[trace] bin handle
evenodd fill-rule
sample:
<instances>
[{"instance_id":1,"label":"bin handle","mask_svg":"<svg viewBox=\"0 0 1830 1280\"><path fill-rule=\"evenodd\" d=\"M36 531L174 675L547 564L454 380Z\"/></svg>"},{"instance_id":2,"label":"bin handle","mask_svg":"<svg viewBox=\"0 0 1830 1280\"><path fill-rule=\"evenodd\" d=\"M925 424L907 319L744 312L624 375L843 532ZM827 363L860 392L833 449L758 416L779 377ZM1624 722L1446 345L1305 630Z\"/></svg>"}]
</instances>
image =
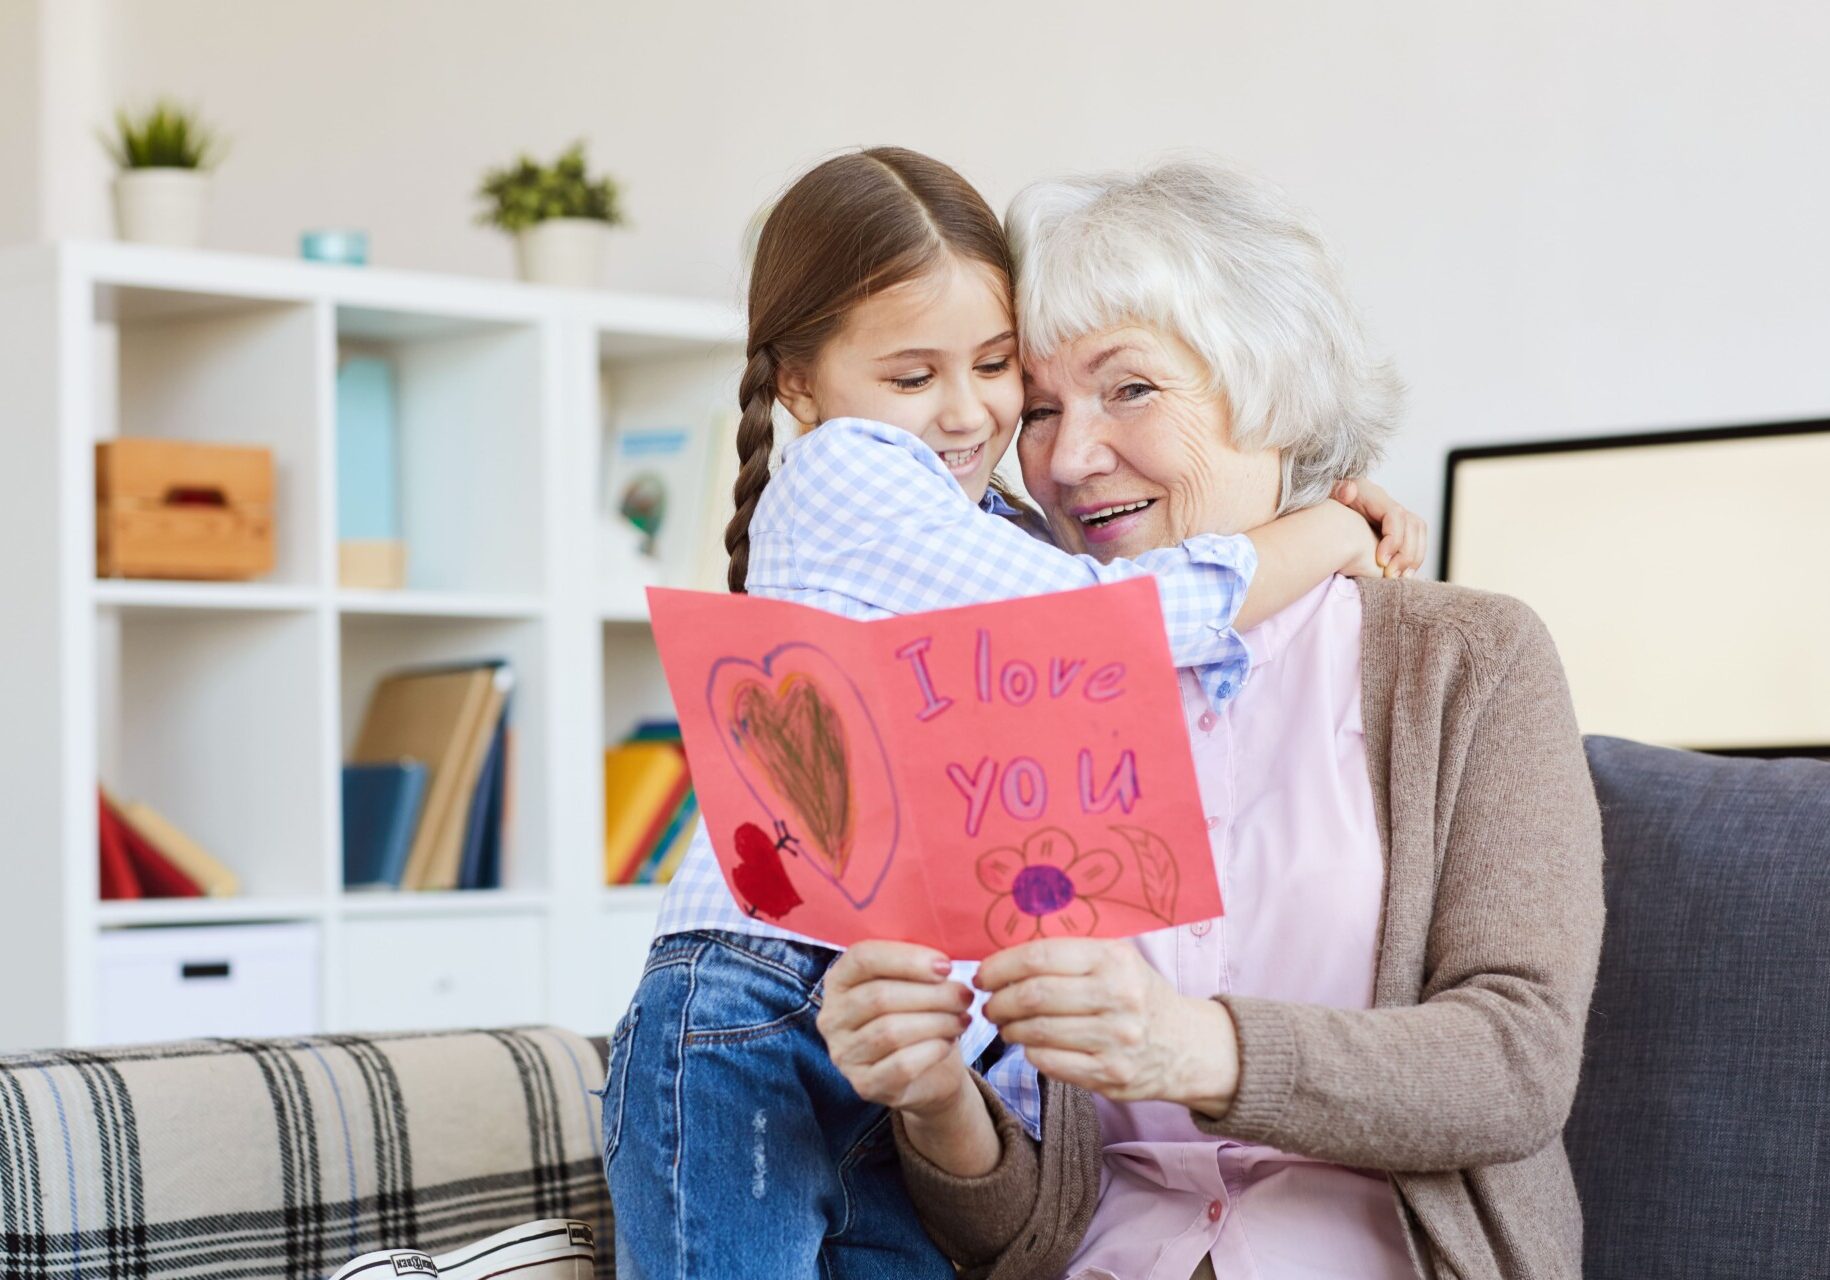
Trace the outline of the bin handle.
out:
<instances>
[{"instance_id":1,"label":"bin handle","mask_svg":"<svg viewBox=\"0 0 1830 1280\"><path fill-rule=\"evenodd\" d=\"M164 496L163 505L177 507L209 507L224 508L229 505L225 491L218 487L177 485L168 489Z\"/></svg>"}]
</instances>

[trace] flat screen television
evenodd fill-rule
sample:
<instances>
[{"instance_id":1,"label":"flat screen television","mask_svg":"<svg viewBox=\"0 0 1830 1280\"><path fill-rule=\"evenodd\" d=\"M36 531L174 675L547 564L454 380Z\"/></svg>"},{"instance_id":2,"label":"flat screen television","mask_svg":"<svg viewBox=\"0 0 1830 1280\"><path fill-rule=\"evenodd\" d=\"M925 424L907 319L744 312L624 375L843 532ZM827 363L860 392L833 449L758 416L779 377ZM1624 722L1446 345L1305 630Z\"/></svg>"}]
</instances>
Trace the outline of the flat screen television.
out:
<instances>
[{"instance_id":1,"label":"flat screen television","mask_svg":"<svg viewBox=\"0 0 1830 1280\"><path fill-rule=\"evenodd\" d=\"M1830 752L1830 419L1458 449L1448 456L1440 565L1443 580L1509 594L1529 603L1547 624L1560 650L1582 730L1691 749L1769 754Z\"/></svg>"}]
</instances>

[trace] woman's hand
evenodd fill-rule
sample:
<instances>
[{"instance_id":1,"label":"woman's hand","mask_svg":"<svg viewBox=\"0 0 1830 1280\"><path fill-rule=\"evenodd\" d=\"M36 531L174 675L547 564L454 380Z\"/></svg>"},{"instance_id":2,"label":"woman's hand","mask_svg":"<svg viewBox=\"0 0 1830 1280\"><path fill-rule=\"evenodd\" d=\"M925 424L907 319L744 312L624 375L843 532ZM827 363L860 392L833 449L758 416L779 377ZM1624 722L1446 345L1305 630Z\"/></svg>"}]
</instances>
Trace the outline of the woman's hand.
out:
<instances>
[{"instance_id":1,"label":"woman's hand","mask_svg":"<svg viewBox=\"0 0 1830 1280\"><path fill-rule=\"evenodd\" d=\"M1364 572L1351 572L1353 576L1410 577L1423 566L1428 540L1427 524L1418 516L1398 503L1381 487L1365 479L1342 481L1333 492L1333 498L1363 517L1379 537L1372 554L1372 564L1359 566Z\"/></svg>"},{"instance_id":2,"label":"woman's hand","mask_svg":"<svg viewBox=\"0 0 1830 1280\"><path fill-rule=\"evenodd\" d=\"M1002 1144L991 1115L957 1048L957 1039L970 1021L971 991L950 979L951 961L933 949L903 942L870 940L853 945L828 969L818 1026L834 1063L861 1098L901 1112L908 1141L930 1161L958 1177L981 1177L997 1167Z\"/></svg>"},{"instance_id":3,"label":"woman's hand","mask_svg":"<svg viewBox=\"0 0 1830 1280\"><path fill-rule=\"evenodd\" d=\"M1218 1118L1229 1108L1238 1080L1238 1040L1230 1016L1220 1003L1182 996L1128 942L1060 937L1031 942L996 953L981 964L977 984L994 995L984 1009L1007 1043L1023 1045L1031 1065L1050 1078L1083 1087L1116 1101L1162 1100L1183 1104Z\"/></svg>"},{"instance_id":4,"label":"woman's hand","mask_svg":"<svg viewBox=\"0 0 1830 1280\"><path fill-rule=\"evenodd\" d=\"M970 1087L967 1070L955 1044L970 1020L971 991L950 979L951 961L931 948L895 941L871 940L852 945L828 970L817 1024L833 1061L862 1099L916 1115L953 1105L962 1086Z\"/></svg>"}]
</instances>

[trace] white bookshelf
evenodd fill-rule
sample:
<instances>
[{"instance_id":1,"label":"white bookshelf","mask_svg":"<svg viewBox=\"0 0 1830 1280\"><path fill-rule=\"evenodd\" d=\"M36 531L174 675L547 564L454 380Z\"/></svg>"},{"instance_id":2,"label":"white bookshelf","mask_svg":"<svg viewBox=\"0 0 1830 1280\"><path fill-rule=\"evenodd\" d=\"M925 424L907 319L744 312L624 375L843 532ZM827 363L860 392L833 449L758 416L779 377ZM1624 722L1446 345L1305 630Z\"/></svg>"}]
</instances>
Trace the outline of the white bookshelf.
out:
<instances>
[{"instance_id":1,"label":"white bookshelf","mask_svg":"<svg viewBox=\"0 0 1830 1280\"><path fill-rule=\"evenodd\" d=\"M0 514L7 554L0 568L0 790L11 838L0 858L0 1050L98 1041L99 948L119 930L174 930L270 922L311 925L318 937L314 1028L340 1030L552 1021L599 1034L611 1026L634 987L661 895L651 888L603 888L601 751L643 717L670 712L637 576L598 559L603 425L612 418L714 433L734 395L742 324L735 310L703 301L580 291L117 244L62 243L0 252L0 429L12 491ZM376 677L397 665L499 655L516 668L514 790L502 890L414 894L342 892L340 768ZM267 445L276 454L276 569L247 584L96 579L92 444L120 434ZM337 585L335 372L342 355L384 351L396 368L407 589L348 591ZM118 793L152 803L239 873L241 898L99 903L94 789L99 777Z\"/></svg>"}]
</instances>

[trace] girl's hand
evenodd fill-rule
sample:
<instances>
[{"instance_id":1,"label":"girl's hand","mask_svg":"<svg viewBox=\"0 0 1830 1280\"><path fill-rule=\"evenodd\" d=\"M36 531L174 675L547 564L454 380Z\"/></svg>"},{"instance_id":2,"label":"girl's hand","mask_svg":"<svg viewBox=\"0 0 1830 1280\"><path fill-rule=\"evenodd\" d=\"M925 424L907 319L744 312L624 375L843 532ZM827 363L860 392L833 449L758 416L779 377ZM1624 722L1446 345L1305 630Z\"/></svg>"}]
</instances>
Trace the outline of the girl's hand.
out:
<instances>
[{"instance_id":1,"label":"girl's hand","mask_svg":"<svg viewBox=\"0 0 1830 1280\"><path fill-rule=\"evenodd\" d=\"M1365 479L1342 481L1333 492L1334 499L1358 513L1380 536L1374 555L1376 570L1355 576L1411 577L1423 566L1428 540L1427 524L1418 516L1398 503L1381 487Z\"/></svg>"},{"instance_id":2,"label":"girl's hand","mask_svg":"<svg viewBox=\"0 0 1830 1280\"><path fill-rule=\"evenodd\" d=\"M981 964L977 983L994 994L984 1009L1007 1043L1023 1045L1031 1065L1050 1078L1084 1087L1115 1101L1159 1100L1180 1103L1220 1117L1229 1107L1238 1082L1238 1043L1231 1017L1218 1002L1182 996L1128 942L1060 937L1027 943L996 953Z\"/></svg>"},{"instance_id":3,"label":"girl's hand","mask_svg":"<svg viewBox=\"0 0 1830 1280\"><path fill-rule=\"evenodd\" d=\"M816 1021L832 1060L862 1099L918 1116L937 1115L957 1106L963 1093L975 1089L955 1043L969 1022L972 994L965 986L949 980L950 961L934 949L895 941L872 940L853 945L827 970L823 1006Z\"/></svg>"}]
</instances>

